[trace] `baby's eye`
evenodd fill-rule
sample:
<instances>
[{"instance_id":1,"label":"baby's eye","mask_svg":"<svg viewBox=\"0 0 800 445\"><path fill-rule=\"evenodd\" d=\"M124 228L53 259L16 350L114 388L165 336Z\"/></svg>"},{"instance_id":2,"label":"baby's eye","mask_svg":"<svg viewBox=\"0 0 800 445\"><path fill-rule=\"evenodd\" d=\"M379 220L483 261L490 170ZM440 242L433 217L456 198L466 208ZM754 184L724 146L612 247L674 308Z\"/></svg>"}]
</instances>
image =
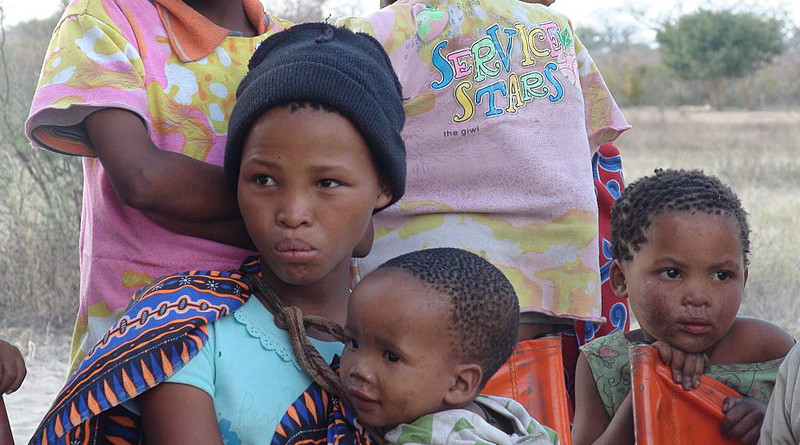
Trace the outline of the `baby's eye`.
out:
<instances>
[{"instance_id":1,"label":"baby's eye","mask_svg":"<svg viewBox=\"0 0 800 445\"><path fill-rule=\"evenodd\" d=\"M335 180L331 179L324 179L318 182L318 187L323 188L334 188L339 186L343 184Z\"/></svg>"},{"instance_id":2,"label":"baby's eye","mask_svg":"<svg viewBox=\"0 0 800 445\"><path fill-rule=\"evenodd\" d=\"M390 351L386 351L384 354L384 358L389 361L392 362L398 362L401 360L400 356Z\"/></svg>"},{"instance_id":3,"label":"baby's eye","mask_svg":"<svg viewBox=\"0 0 800 445\"><path fill-rule=\"evenodd\" d=\"M348 348L353 350L358 349L358 341L352 338L348 338L346 341L346 345Z\"/></svg>"},{"instance_id":4,"label":"baby's eye","mask_svg":"<svg viewBox=\"0 0 800 445\"><path fill-rule=\"evenodd\" d=\"M265 186L270 186L275 185L275 181L271 176L265 175L259 175L255 176L254 180L257 184Z\"/></svg>"},{"instance_id":5,"label":"baby's eye","mask_svg":"<svg viewBox=\"0 0 800 445\"><path fill-rule=\"evenodd\" d=\"M730 278L731 276L728 272L722 271L717 271L712 274L712 279L718 281L724 281Z\"/></svg>"},{"instance_id":6,"label":"baby's eye","mask_svg":"<svg viewBox=\"0 0 800 445\"><path fill-rule=\"evenodd\" d=\"M680 277L681 275L679 270L674 268L669 268L661 271L660 274L663 277L670 279L676 279Z\"/></svg>"}]
</instances>

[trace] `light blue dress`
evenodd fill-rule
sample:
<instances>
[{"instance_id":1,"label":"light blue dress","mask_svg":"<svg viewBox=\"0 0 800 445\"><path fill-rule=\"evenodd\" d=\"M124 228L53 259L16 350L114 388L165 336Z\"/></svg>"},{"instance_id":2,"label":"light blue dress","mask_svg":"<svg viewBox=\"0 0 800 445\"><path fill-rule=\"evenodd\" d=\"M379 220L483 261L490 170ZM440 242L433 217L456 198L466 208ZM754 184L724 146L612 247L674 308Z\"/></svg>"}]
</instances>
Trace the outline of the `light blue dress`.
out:
<instances>
[{"instance_id":1,"label":"light blue dress","mask_svg":"<svg viewBox=\"0 0 800 445\"><path fill-rule=\"evenodd\" d=\"M165 382L188 384L201 389L208 393L213 400L223 441L227 444L269 444L277 426L289 407L310 385L311 381L301 368L292 350L289 333L275 326L274 318L256 298L252 297L239 309L232 314L208 326L208 341L196 357ZM328 363L344 349L340 342L324 342L311 339L312 343Z\"/></svg>"}]
</instances>

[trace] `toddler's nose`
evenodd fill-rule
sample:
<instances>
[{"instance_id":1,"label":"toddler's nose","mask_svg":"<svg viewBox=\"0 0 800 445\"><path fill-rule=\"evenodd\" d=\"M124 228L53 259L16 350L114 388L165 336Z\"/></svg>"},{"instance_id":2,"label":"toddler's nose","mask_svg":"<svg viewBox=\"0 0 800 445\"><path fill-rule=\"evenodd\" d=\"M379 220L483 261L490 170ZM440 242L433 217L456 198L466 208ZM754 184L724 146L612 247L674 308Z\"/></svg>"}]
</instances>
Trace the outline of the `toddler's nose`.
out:
<instances>
[{"instance_id":1,"label":"toddler's nose","mask_svg":"<svg viewBox=\"0 0 800 445\"><path fill-rule=\"evenodd\" d=\"M348 376L355 380L359 380L363 382L370 382L372 378L372 374L369 370L369 367L362 361L358 361L351 366L348 372Z\"/></svg>"},{"instance_id":2,"label":"toddler's nose","mask_svg":"<svg viewBox=\"0 0 800 445\"><path fill-rule=\"evenodd\" d=\"M686 305L692 306L703 311L702 307L709 305L710 299L708 296L708 289L704 286L698 283L689 282L684 290L683 303Z\"/></svg>"}]
</instances>

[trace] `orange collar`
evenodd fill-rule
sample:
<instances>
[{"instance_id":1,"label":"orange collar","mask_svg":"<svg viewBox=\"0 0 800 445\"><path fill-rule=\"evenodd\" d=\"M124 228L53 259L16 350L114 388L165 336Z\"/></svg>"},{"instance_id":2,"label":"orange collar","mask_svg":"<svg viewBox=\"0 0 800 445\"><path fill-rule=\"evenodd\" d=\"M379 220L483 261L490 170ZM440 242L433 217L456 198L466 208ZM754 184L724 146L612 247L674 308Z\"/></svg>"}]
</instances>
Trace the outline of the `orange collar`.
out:
<instances>
[{"instance_id":1,"label":"orange collar","mask_svg":"<svg viewBox=\"0 0 800 445\"><path fill-rule=\"evenodd\" d=\"M182 62L191 62L201 59L211 53L231 32L217 25L180 0L154 0L157 9L163 24L167 32L170 44L174 52ZM265 33L267 29L267 21L263 6L259 0L242 0L245 12L248 19L256 28L259 35Z\"/></svg>"}]
</instances>

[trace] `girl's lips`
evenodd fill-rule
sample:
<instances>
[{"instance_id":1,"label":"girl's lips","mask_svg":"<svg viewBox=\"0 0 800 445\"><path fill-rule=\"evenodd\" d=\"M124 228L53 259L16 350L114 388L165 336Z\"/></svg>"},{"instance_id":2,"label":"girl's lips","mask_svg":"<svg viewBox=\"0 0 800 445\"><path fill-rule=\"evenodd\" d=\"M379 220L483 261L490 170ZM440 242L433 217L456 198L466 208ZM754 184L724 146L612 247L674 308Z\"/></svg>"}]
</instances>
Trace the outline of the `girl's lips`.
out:
<instances>
[{"instance_id":1,"label":"girl's lips","mask_svg":"<svg viewBox=\"0 0 800 445\"><path fill-rule=\"evenodd\" d=\"M317 254L317 250L310 244L303 240L294 238L287 238L276 243L273 249L279 257L285 261L291 262L307 260L312 258Z\"/></svg>"},{"instance_id":2,"label":"girl's lips","mask_svg":"<svg viewBox=\"0 0 800 445\"><path fill-rule=\"evenodd\" d=\"M296 238L286 238L275 244L274 249L277 251L309 251L314 250L313 246L307 242L303 240Z\"/></svg>"}]
</instances>

